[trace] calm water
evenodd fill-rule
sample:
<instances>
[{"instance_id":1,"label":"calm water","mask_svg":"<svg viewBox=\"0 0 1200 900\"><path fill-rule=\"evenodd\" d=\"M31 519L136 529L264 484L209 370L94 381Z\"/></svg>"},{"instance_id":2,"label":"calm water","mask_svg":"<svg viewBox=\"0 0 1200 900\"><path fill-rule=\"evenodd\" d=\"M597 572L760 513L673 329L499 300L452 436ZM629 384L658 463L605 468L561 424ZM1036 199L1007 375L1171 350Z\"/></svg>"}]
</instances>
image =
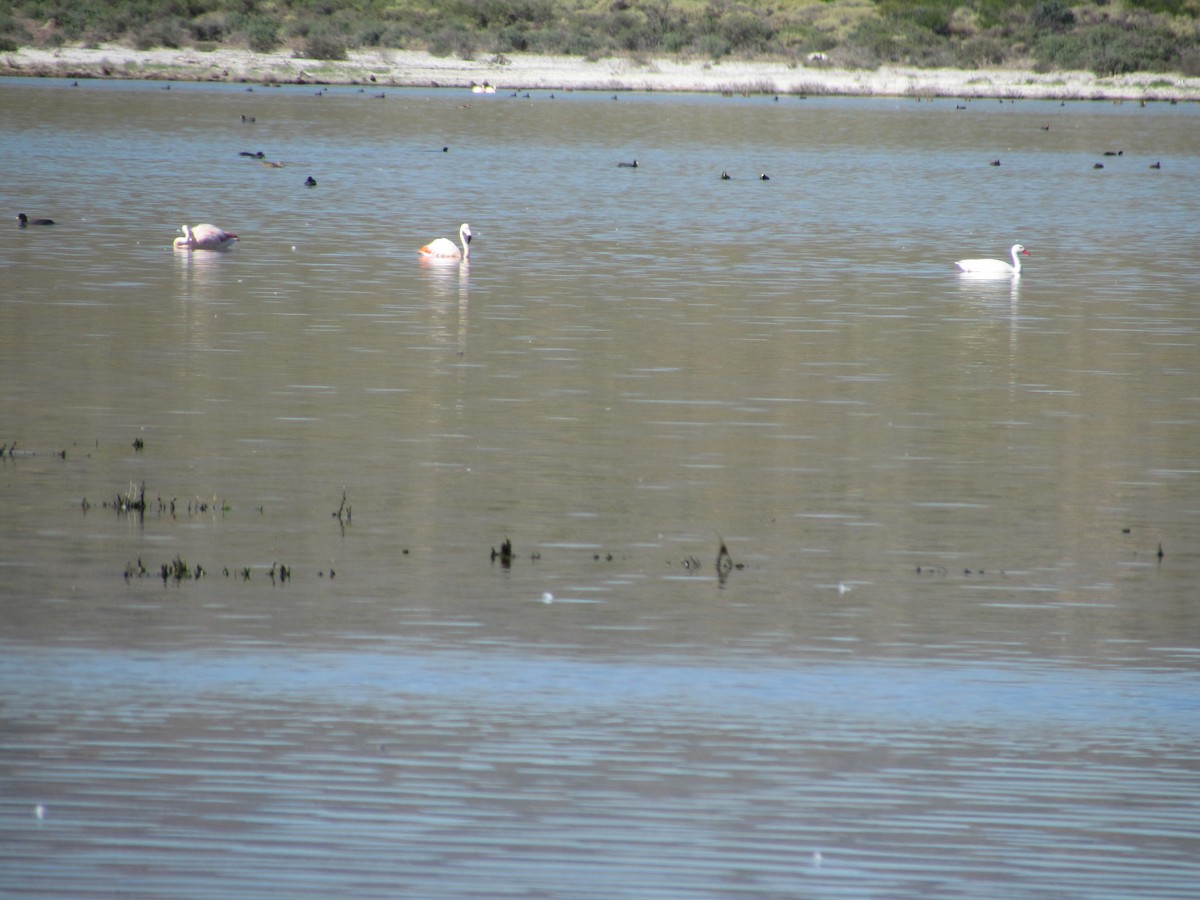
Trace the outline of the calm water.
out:
<instances>
[{"instance_id":1,"label":"calm water","mask_svg":"<svg viewBox=\"0 0 1200 900\"><path fill-rule=\"evenodd\" d=\"M210 86L7 81L0 84L0 143L6 215L53 216L54 228L0 228L0 723L0 893L17 896L936 897L1192 897L1200 867L1200 107L890 100L557 93L483 98L460 92ZM1021 280L973 281L954 274L954 259L1005 254L1018 239L1032 250ZM227 255L173 254L169 245L183 222L212 221L243 236ZM414 249L468 220L475 234L470 266L421 265ZM145 485L144 515L115 507ZM201 579L160 578L177 561ZM237 155L262 150L280 169ZM511 567L491 555L510 539Z\"/></svg>"}]
</instances>

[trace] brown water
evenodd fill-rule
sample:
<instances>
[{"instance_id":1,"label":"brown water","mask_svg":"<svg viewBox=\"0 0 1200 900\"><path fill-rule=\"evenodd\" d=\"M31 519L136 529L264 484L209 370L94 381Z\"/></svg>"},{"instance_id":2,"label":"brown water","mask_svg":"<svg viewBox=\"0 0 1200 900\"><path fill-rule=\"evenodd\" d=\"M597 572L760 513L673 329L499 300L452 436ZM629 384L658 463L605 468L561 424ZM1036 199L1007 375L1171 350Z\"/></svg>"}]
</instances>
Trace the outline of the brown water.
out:
<instances>
[{"instance_id":1,"label":"brown water","mask_svg":"<svg viewBox=\"0 0 1200 900\"><path fill-rule=\"evenodd\" d=\"M1200 551L1200 112L1194 106L896 101L565 94L522 97L285 88L0 82L0 145L11 211L55 218L53 228L0 229L0 685L0 892L23 896L526 896L1185 897L1200 875ZM979 281L954 274L955 258L1004 255L1017 239L1032 250L1020 280ZM173 254L169 245L182 222L213 221L243 236L228 254ZM422 266L414 248L469 221L475 234L470 266ZM145 513L115 508L145 485ZM176 560L203 578L159 577ZM267 169L242 149L288 164ZM509 538L512 565L491 556Z\"/></svg>"}]
</instances>

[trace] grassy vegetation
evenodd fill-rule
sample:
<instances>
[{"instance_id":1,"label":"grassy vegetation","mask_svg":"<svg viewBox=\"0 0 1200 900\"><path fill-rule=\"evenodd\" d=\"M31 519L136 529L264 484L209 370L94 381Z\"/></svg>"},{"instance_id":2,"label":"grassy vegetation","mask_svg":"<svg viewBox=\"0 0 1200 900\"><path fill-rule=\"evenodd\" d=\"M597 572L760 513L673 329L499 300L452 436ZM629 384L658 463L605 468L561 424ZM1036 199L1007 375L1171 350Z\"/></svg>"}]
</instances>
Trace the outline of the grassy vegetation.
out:
<instances>
[{"instance_id":1,"label":"grassy vegetation","mask_svg":"<svg viewBox=\"0 0 1200 900\"><path fill-rule=\"evenodd\" d=\"M125 42L141 48L239 46L262 52L280 49L319 59L343 59L349 50L374 48L423 49L438 55L465 58L515 52L556 53L596 57L611 55L806 59L820 53L830 65L870 68L889 63L967 68L1014 64L1042 70L1086 69L1105 76L1136 71L1175 71L1200 76L1200 0L851 0L357 0L107 0L103 3L82 3L77 0L13 0L0 6L0 50L77 43Z\"/></svg>"}]
</instances>

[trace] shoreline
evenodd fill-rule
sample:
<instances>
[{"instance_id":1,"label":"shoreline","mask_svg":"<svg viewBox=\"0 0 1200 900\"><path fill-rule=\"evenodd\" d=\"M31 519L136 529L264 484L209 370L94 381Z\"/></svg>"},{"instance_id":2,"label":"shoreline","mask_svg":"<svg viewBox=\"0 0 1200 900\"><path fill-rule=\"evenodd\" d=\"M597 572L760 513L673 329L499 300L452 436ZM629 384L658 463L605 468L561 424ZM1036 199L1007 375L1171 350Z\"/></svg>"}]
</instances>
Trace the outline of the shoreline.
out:
<instances>
[{"instance_id":1,"label":"shoreline","mask_svg":"<svg viewBox=\"0 0 1200 900\"><path fill-rule=\"evenodd\" d=\"M139 50L113 44L93 48L22 49L0 54L0 77L189 81L214 83L352 85L467 88L487 82L499 91L549 90L642 91L860 96L993 98L1006 99L1200 101L1200 78L1148 73L1103 77L1080 71L1044 73L1013 69L956 70L885 66L875 70L848 70L824 65L819 59L796 64L777 61L715 61L609 57L593 60L577 57L513 53L470 60L434 56L421 51L388 50L352 51L344 61L297 58L289 50L263 54L234 48L200 49L195 48Z\"/></svg>"}]
</instances>

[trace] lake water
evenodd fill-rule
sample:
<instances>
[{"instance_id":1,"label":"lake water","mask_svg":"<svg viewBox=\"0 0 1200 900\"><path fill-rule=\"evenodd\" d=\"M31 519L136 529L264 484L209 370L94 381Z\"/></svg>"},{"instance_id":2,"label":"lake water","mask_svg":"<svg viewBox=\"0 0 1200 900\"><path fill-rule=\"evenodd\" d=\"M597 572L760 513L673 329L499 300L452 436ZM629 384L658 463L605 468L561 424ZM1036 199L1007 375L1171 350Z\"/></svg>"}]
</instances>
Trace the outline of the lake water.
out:
<instances>
[{"instance_id":1,"label":"lake water","mask_svg":"<svg viewBox=\"0 0 1200 900\"><path fill-rule=\"evenodd\" d=\"M7 215L52 216L56 226L0 229L0 894L27 897L557 897L1184 898L1200 883L1200 106L1089 103L690 96L568 93L481 97L457 91L207 85L6 80L0 84L0 145ZM978 281L954 273L956 258L1005 255L1016 240L1030 249L1023 278ZM414 250L468 220L475 235L470 265L423 265ZM180 225L204 220L241 234L226 254L173 253ZM144 489L145 512L120 508Z\"/></svg>"}]
</instances>

